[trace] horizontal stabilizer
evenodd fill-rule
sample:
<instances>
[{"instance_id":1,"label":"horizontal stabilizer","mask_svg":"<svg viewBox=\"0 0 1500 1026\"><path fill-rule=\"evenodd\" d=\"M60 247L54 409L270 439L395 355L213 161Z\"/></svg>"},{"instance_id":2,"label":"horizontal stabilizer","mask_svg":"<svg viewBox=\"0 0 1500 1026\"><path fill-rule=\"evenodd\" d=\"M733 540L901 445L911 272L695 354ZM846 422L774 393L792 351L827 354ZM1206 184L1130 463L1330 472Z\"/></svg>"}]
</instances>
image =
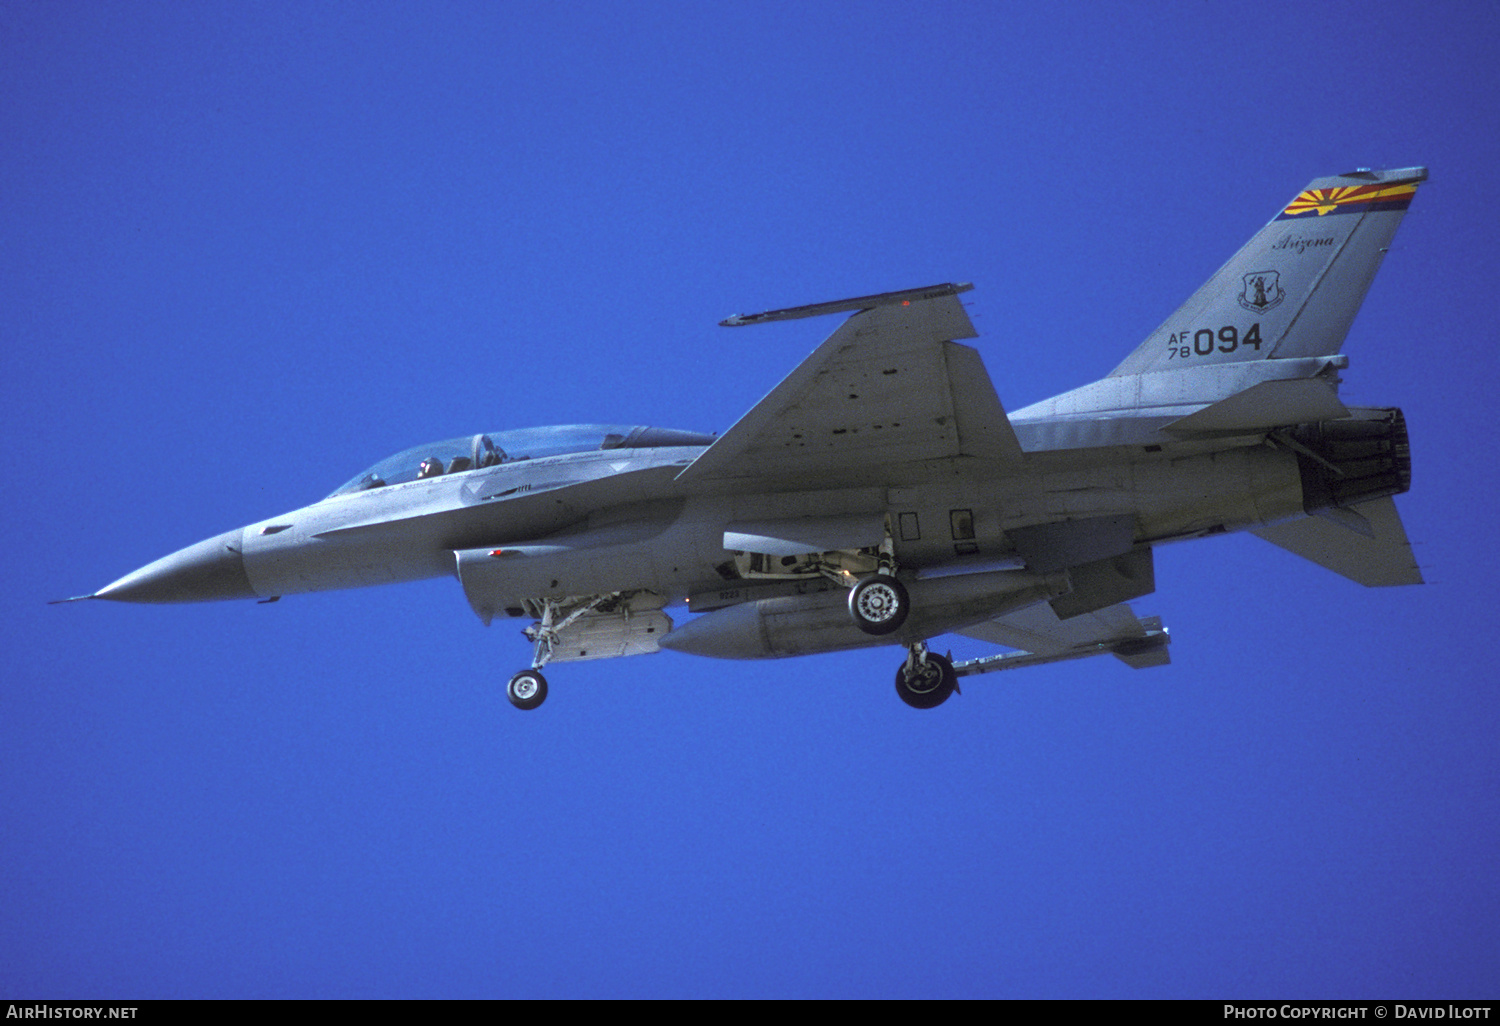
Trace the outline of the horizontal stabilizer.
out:
<instances>
[{"instance_id":1,"label":"horizontal stabilizer","mask_svg":"<svg viewBox=\"0 0 1500 1026\"><path fill-rule=\"evenodd\" d=\"M1361 519L1342 523L1324 516L1315 516L1253 531L1261 538L1367 587L1383 587L1424 583L1393 500L1389 496L1351 506L1345 512L1356 512Z\"/></svg>"},{"instance_id":2,"label":"horizontal stabilizer","mask_svg":"<svg viewBox=\"0 0 1500 1026\"><path fill-rule=\"evenodd\" d=\"M1245 431L1259 431L1281 426L1341 419L1351 416L1331 385L1318 378L1264 381L1196 412L1165 425L1162 430L1178 435L1231 433Z\"/></svg>"}]
</instances>

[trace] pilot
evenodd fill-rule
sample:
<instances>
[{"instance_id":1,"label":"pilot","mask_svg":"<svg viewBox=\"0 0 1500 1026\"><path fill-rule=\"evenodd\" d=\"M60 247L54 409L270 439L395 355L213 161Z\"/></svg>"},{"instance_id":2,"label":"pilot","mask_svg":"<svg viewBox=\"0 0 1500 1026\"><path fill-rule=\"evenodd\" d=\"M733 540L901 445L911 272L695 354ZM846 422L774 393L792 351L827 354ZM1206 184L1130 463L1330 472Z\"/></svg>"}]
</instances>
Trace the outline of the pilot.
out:
<instances>
[{"instance_id":1,"label":"pilot","mask_svg":"<svg viewBox=\"0 0 1500 1026\"><path fill-rule=\"evenodd\" d=\"M498 447L488 435L480 435L475 437L471 455L474 462L479 468L486 468L504 463L506 456L505 452Z\"/></svg>"},{"instance_id":2,"label":"pilot","mask_svg":"<svg viewBox=\"0 0 1500 1026\"><path fill-rule=\"evenodd\" d=\"M441 460L436 457L428 457L421 462L417 476L418 479L430 478L440 476L444 473L444 466Z\"/></svg>"}]
</instances>

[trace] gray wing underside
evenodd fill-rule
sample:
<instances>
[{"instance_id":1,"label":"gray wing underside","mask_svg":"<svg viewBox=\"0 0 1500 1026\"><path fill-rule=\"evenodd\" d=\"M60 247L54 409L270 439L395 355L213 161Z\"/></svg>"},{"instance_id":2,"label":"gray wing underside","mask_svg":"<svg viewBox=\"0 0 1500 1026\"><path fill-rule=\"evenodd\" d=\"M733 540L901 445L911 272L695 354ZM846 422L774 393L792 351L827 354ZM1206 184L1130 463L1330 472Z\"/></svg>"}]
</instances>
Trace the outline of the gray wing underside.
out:
<instances>
[{"instance_id":1,"label":"gray wing underside","mask_svg":"<svg viewBox=\"0 0 1500 1026\"><path fill-rule=\"evenodd\" d=\"M1007 462L1021 459L1021 448L976 350L952 341L977 335L956 294L904 302L868 297L879 304L854 314L778 385L678 476L680 480L755 478L962 456ZM729 323L754 323L747 317Z\"/></svg>"},{"instance_id":2,"label":"gray wing underside","mask_svg":"<svg viewBox=\"0 0 1500 1026\"><path fill-rule=\"evenodd\" d=\"M1048 603L1044 602L956 632L971 638L1020 650L995 660L1003 665L1032 665L1110 652L1135 669L1169 663L1165 632L1158 617L1139 618L1124 602L1061 620Z\"/></svg>"},{"instance_id":3,"label":"gray wing underside","mask_svg":"<svg viewBox=\"0 0 1500 1026\"><path fill-rule=\"evenodd\" d=\"M1424 583L1393 499L1386 497L1350 507L1364 523L1352 528L1321 515L1253 531L1261 538L1365 586L1382 587Z\"/></svg>"}]
</instances>

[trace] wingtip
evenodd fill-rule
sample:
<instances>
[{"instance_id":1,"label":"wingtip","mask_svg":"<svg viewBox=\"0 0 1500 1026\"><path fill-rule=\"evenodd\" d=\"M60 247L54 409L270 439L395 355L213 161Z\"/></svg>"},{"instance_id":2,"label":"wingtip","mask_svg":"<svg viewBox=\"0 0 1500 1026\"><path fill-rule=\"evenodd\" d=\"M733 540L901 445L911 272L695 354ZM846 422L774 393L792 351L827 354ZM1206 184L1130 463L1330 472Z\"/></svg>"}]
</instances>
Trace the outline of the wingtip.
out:
<instances>
[{"instance_id":1,"label":"wingtip","mask_svg":"<svg viewBox=\"0 0 1500 1026\"><path fill-rule=\"evenodd\" d=\"M719 322L719 326L734 327L779 320L798 319L842 312L856 312L884 305L904 304L955 295L971 291L974 287L972 282L948 282L935 285L774 310L751 314L735 314Z\"/></svg>"}]
</instances>

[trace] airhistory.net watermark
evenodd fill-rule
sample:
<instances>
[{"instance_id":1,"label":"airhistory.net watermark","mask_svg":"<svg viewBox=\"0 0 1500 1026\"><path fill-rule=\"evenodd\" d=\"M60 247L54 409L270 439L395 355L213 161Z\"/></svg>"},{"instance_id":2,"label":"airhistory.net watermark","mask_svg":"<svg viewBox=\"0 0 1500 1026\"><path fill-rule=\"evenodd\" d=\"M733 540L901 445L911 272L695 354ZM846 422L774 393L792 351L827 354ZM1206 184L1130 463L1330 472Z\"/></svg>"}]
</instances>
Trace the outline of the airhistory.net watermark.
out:
<instances>
[{"instance_id":1,"label":"airhistory.net watermark","mask_svg":"<svg viewBox=\"0 0 1500 1026\"><path fill-rule=\"evenodd\" d=\"M134 1019L138 1006L90 1006L56 1005L41 1003L27 1003L25 1004L8 1004L5 1017L9 1019Z\"/></svg>"}]
</instances>

